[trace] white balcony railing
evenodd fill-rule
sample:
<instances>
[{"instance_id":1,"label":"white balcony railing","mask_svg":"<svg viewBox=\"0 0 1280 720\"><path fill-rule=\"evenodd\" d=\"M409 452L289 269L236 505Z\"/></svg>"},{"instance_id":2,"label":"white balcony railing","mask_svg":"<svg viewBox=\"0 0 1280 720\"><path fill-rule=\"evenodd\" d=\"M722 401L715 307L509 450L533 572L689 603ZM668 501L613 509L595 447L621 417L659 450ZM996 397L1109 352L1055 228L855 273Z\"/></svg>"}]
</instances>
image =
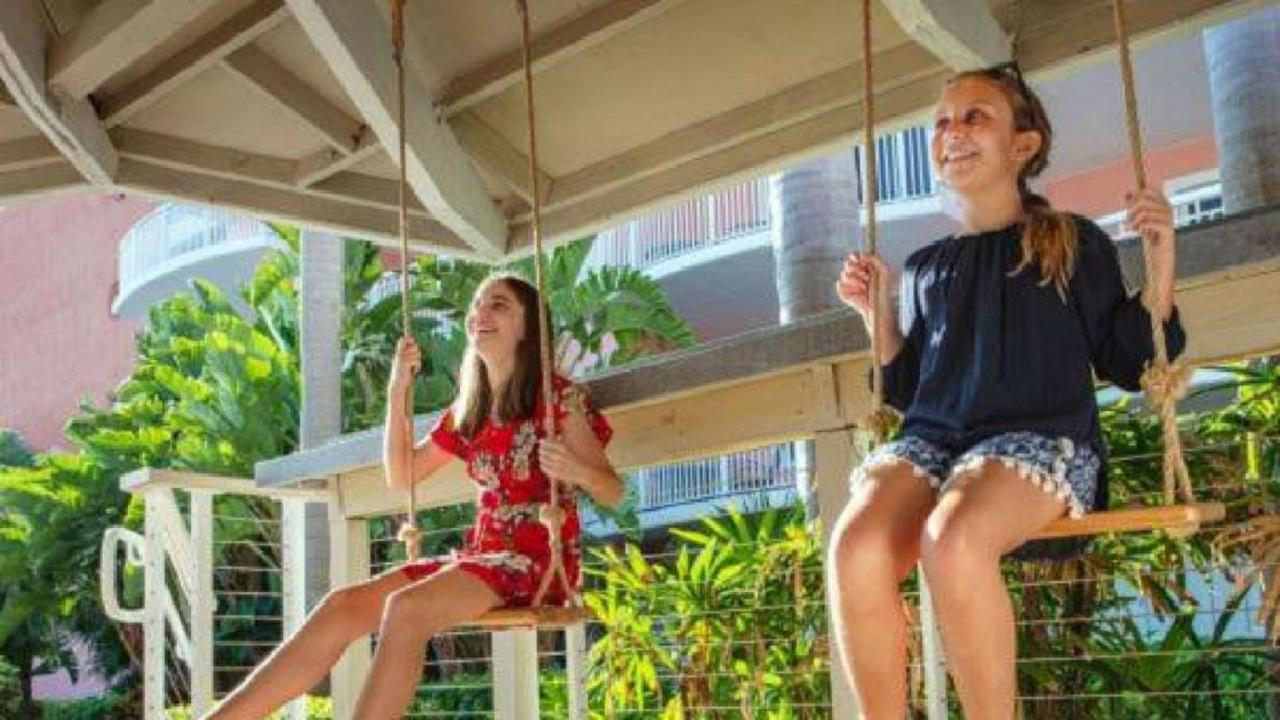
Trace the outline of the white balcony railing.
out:
<instances>
[{"instance_id":1,"label":"white balcony railing","mask_svg":"<svg viewBox=\"0 0 1280 720\"><path fill-rule=\"evenodd\" d=\"M684 202L664 211L645 216L599 233L586 266L617 265L645 269L679 256L769 228L769 180L765 177Z\"/></svg>"},{"instance_id":2,"label":"white balcony railing","mask_svg":"<svg viewBox=\"0 0 1280 720\"><path fill-rule=\"evenodd\" d=\"M1183 227L1224 217L1221 185L1217 181L1172 194L1168 199L1174 210L1174 219L1176 227ZM1122 209L1096 219L1096 223L1113 238L1130 237L1136 235L1124 227L1126 211Z\"/></svg>"},{"instance_id":3,"label":"white balcony railing","mask_svg":"<svg viewBox=\"0 0 1280 720\"><path fill-rule=\"evenodd\" d=\"M795 443L784 443L710 458L639 470L633 475L639 492L638 509L643 512L679 505L731 497L739 495L794 487L800 474L808 471L799 461Z\"/></svg>"},{"instance_id":4,"label":"white balcony railing","mask_svg":"<svg viewBox=\"0 0 1280 720\"><path fill-rule=\"evenodd\" d=\"M283 247L283 243L272 229L260 221L214 208L167 204L159 207L137 222L121 240L118 257L119 297L123 298L149 281L174 269L176 265L189 263L213 253L231 252L242 249L269 247Z\"/></svg>"}]
</instances>

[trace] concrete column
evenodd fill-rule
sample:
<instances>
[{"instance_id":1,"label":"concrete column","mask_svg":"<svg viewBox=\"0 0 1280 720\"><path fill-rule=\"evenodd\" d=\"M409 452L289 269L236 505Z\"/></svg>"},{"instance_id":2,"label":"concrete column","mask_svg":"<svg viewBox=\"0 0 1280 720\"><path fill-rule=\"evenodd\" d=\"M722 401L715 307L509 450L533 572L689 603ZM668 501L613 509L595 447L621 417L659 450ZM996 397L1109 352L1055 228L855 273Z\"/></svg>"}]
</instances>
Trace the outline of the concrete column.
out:
<instances>
[{"instance_id":1,"label":"concrete column","mask_svg":"<svg viewBox=\"0 0 1280 720\"><path fill-rule=\"evenodd\" d=\"M300 441L303 448L315 447L341 434L341 315L344 303L343 288L344 239L334 234L304 229L301 236L300 303L301 404ZM307 505L305 524L306 552L306 607L312 607L329 588L329 521L327 507L313 503Z\"/></svg>"},{"instance_id":2,"label":"concrete column","mask_svg":"<svg viewBox=\"0 0 1280 720\"><path fill-rule=\"evenodd\" d=\"M771 213L780 323L786 324L800 318L840 307L834 285L845 257L855 249L860 233L858 191L859 183L852 148L795 166L774 177L771 183Z\"/></svg>"},{"instance_id":3,"label":"concrete column","mask_svg":"<svg viewBox=\"0 0 1280 720\"><path fill-rule=\"evenodd\" d=\"M834 286L844 260L853 249L860 234L858 193L859 181L853 150L849 149L799 164L773 177L770 184L770 208L776 284L779 303L779 323L784 325L804 317L841 307ZM809 473L796 472L796 490L810 521L817 517L817 494ZM797 466L811 467L812 444L806 440L794 443Z\"/></svg>"},{"instance_id":4,"label":"concrete column","mask_svg":"<svg viewBox=\"0 0 1280 720\"><path fill-rule=\"evenodd\" d=\"M1220 169L1225 212L1234 213L1280 203L1280 5L1270 5L1251 14L1204 31L1204 49L1209 78L1216 142L1220 158Z\"/></svg>"}]
</instances>

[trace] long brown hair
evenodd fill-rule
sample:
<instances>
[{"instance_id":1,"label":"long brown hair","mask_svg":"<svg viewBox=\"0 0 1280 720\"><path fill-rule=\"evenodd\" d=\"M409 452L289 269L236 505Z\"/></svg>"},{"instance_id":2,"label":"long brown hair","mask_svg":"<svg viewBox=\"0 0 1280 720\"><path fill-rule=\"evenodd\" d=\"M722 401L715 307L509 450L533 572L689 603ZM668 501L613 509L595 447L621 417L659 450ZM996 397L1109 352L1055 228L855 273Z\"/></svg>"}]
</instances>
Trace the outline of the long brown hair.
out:
<instances>
[{"instance_id":1,"label":"long brown hair","mask_svg":"<svg viewBox=\"0 0 1280 720\"><path fill-rule=\"evenodd\" d=\"M1000 89L1012 108L1015 132L1037 132L1041 138L1041 146L1025 164L1018 175L1018 187L1025 219L1021 242L1022 255L1014 274L1033 264L1038 266L1043 284L1051 283L1064 299L1074 270L1078 239L1076 223L1072 215L1055 210L1047 199L1031 190L1028 182L1047 168L1053 137L1052 127L1039 97L1027 86L1017 65L1011 62L987 68L962 72L951 78L948 84L965 79L977 78L993 83Z\"/></svg>"},{"instance_id":2,"label":"long brown hair","mask_svg":"<svg viewBox=\"0 0 1280 720\"><path fill-rule=\"evenodd\" d=\"M468 342L459 373L458 392L453 405L456 428L463 437L472 439L495 409L498 420L504 423L517 419L533 417L540 393L541 361L539 346L539 294L534 286L519 276L509 273L495 274L483 282L476 291L477 297L493 283L502 283L512 292L523 309L524 323L524 334L517 344L513 373L500 397L495 398L485 365L472 345Z\"/></svg>"}]
</instances>

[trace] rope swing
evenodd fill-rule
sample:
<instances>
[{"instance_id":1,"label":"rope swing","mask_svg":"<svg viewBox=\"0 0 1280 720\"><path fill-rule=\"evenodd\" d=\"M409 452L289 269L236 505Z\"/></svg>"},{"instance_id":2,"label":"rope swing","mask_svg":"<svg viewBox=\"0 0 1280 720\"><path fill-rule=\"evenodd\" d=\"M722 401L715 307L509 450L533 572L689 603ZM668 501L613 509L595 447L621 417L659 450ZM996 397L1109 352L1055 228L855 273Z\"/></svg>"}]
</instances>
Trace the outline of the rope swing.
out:
<instances>
[{"instance_id":1,"label":"rope swing","mask_svg":"<svg viewBox=\"0 0 1280 720\"><path fill-rule=\"evenodd\" d=\"M539 517L549 534L550 560L530 607L492 610L472 625L494 628L525 626L565 626L582 622L585 618L579 588L570 582L563 561L562 531L566 516L560 502L562 489L557 481L550 481L548 501L540 506ZM537 140L535 121L529 14L526 0L516 0L521 26L524 83L528 126L528 165L532 195L534 282L539 298L539 347L541 367L540 382L543 438L554 438L558 435L554 406L552 339L543 255ZM411 337L411 313L409 303L408 189L406 166L406 113L404 56L405 38L404 0L392 0L392 46L397 88L397 120L399 175L399 206L401 313L404 338ZM397 534L398 540L404 544L408 562L419 559L421 534L416 524L416 498L411 484L408 493L408 515ZM411 382L405 399L408 466L412 472L413 448L413 390ZM558 583L566 604L563 608L543 605L553 581Z\"/></svg>"}]
</instances>

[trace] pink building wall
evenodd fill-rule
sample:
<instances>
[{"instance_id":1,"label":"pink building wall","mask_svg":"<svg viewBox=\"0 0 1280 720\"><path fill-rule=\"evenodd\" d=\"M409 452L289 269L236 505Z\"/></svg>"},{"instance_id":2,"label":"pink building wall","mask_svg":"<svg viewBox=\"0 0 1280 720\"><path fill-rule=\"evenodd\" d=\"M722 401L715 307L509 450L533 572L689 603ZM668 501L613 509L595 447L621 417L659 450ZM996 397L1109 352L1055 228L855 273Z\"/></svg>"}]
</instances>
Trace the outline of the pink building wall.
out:
<instances>
[{"instance_id":1,"label":"pink building wall","mask_svg":"<svg viewBox=\"0 0 1280 720\"><path fill-rule=\"evenodd\" d=\"M1046 184L1046 195L1053 205L1092 217L1104 215L1124 208L1124 191L1133 187L1133 172L1130 158L1126 155L1101 166ZM1158 187L1169 180L1195 173L1217 168L1219 163L1213 135L1205 135L1158 148L1147 149L1145 153L1149 182Z\"/></svg>"},{"instance_id":2,"label":"pink building wall","mask_svg":"<svg viewBox=\"0 0 1280 720\"><path fill-rule=\"evenodd\" d=\"M111 316L110 307L116 285L118 243L126 231L156 204L145 199L115 195L76 195L0 209L0 426L18 430L35 451L68 446L61 428L86 395L99 403L133 369L134 339L140 323Z\"/></svg>"}]
</instances>

